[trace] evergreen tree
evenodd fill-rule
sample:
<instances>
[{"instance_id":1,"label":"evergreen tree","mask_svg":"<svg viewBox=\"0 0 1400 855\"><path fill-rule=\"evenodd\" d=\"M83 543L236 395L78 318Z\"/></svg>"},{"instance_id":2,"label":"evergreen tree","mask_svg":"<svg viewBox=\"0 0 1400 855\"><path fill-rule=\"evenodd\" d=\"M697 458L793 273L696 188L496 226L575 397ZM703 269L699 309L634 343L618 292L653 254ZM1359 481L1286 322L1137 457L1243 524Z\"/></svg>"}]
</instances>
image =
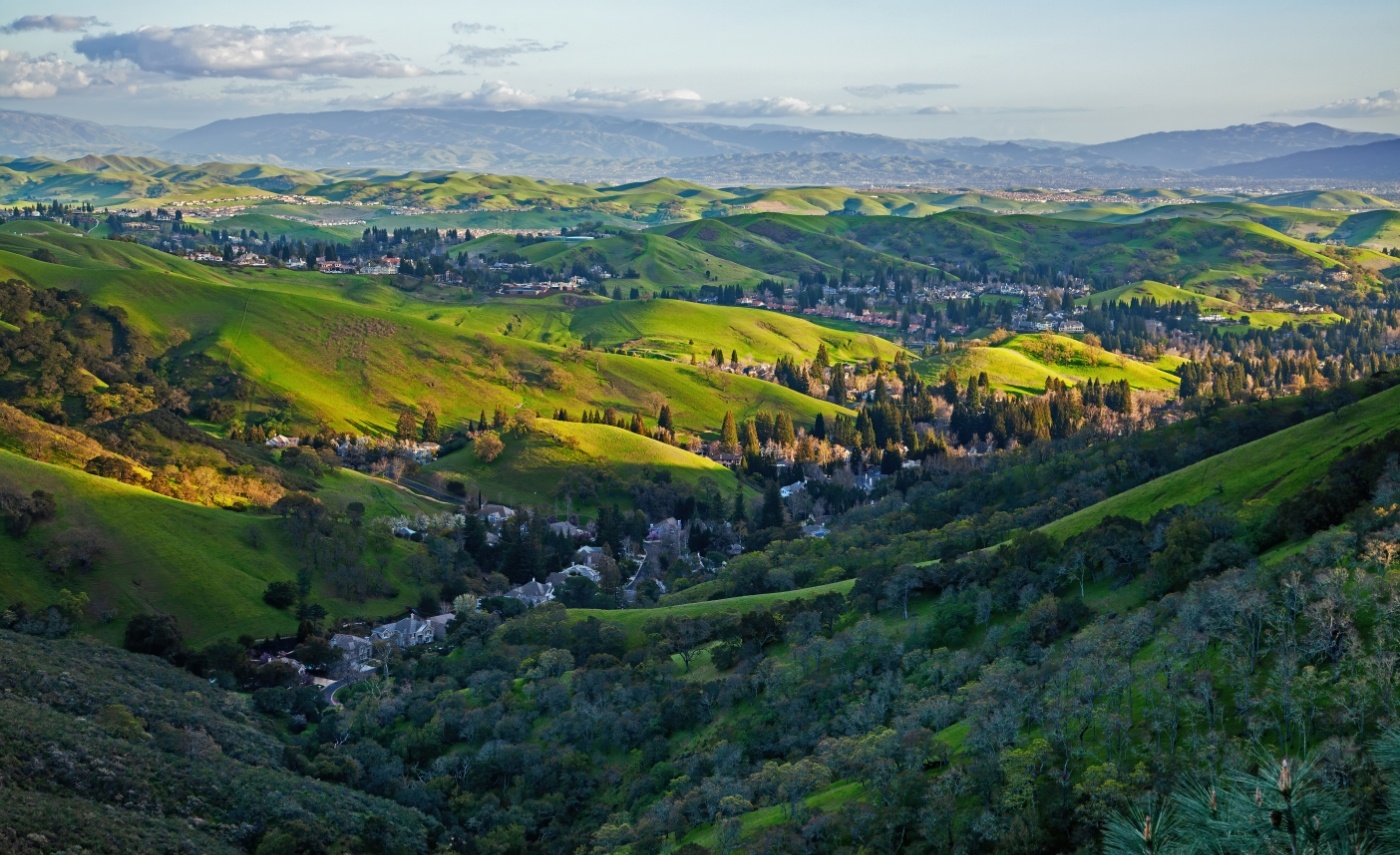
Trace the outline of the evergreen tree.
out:
<instances>
[{"instance_id":1,"label":"evergreen tree","mask_svg":"<svg viewBox=\"0 0 1400 855\"><path fill-rule=\"evenodd\" d=\"M755 457L761 454L761 446L756 428L753 421L746 421L744 424L744 435L743 450L745 454L751 457Z\"/></svg>"},{"instance_id":2,"label":"evergreen tree","mask_svg":"<svg viewBox=\"0 0 1400 855\"><path fill-rule=\"evenodd\" d=\"M410 441L414 440L417 434L417 429L416 420L413 414L408 410L402 410L398 418L396 429L396 438L405 441Z\"/></svg>"},{"instance_id":3,"label":"evergreen tree","mask_svg":"<svg viewBox=\"0 0 1400 855\"><path fill-rule=\"evenodd\" d=\"M844 406L847 402L848 396L844 370L842 366L836 366L833 370L829 393L832 402L840 406Z\"/></svg>"},{"instance_id":4,"label":"evergreen tree","mask_svg":"<svg viewBox=\"0 0 1400 855\"><path fill-rule=\"evenodd\" d=\"M739 442L737 428L732 411L726 411L722 424L721 435L721 450L727 453L736 453L739 449Z\"/></svg>"},{"instance_id":5,"label":"evergreen tree","mask_svg":"<svg viewBox=\"0 0 1400 855\"><path fill-rule=\"evenodd\" d=\"M784 447L789 447L795 444L796 440L794 425L789 415L784 412L779 412L774 422L774 441Z\"/></svg>"},{"instance_id":6,"label":"evergreen tree","mask_svg":"<svg viewBox=\"0 0 1400 855\"><path fill-rule=\"evenodd\" d=\"M670 432L674 432L674 428L671 410L668 404L662 404L658 416L658 428Z\"/></svg>"},{"instance_id":7,"label":"evergreen tree","mask_svg":"<svg viewBox=\"0 0 1400 855\"><path fill-rule=\"evenodd\" d=\"M777 482L773 480L769 480L765 489L763 502L758 522L760 528L779 528L785 523L781 496Z\"/></svg>"},{"instance_id":8,"label":"evergreen tree","mask_svg":"<svg viewBox=\"0 0 1400 855\"><path fill-rule=\"evenodd\" d=\"M434 410L429 409L425 416L421 428L421 436L423 442L438 442L440 433L437 415Z\"/></svg>"}]
</instances>

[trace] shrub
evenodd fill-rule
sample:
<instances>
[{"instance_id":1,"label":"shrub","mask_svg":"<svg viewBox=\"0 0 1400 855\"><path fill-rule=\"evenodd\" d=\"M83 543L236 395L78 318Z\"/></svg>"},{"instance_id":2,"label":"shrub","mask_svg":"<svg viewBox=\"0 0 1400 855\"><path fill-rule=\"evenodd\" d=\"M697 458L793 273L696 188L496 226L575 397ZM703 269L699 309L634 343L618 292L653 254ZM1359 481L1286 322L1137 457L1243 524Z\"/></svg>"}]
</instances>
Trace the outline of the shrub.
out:
<instances>
[{"instance_id":1,"label":"shrub","mask_svg":"<svg viewBox=\"0 0 1400 855\"><path fill-rule=\"evenodd\" d=\"M476 458L484 463L491 463L500 456L504 449L504 445L498 434L493 431L485 431L478 435L474 442L474 451Z\"/></svg>"},{"instance_id":2,"label":"shrub","mask_svg":"<svg viewBox=\"0 0 1400 855\"><path fill-rule=\"evenodd\" d=\"M274 608L283 609L287 608L296 602L299 593L295 583L283 581L269 583L263 595L263 601Z\"/></svg>"},{"instance_id":3,"label":"shrub","mask_svg":"<svg viewBox=\"0 0 1400 855\"><path fill-rule=\"evenodd\" d=\"M124 647L129 651L173 659L181 653L183 648L183 637L173 616L160 614L140 614L134 616L126 628L124 636Z\"/></svg>"}]
</instances>

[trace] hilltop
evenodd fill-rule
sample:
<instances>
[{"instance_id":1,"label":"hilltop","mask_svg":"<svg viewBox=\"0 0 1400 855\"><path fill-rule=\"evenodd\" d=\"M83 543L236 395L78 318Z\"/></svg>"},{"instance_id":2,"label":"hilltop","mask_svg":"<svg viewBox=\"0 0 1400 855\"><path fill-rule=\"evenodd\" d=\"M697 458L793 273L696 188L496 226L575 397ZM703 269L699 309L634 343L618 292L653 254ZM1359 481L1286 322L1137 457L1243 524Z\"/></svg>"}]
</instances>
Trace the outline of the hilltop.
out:
<instances>
[{"instance_id":1,"label":"hilltop","mask_svg":"<svg viewBox=\"0 0 1400 855\"><path fill-rule=\"evenodd\" d=\"M1132 388L1140 390L1172 391L1179 380L1168 369L1158 365L1144 363L1116 354L1105 354L1101 349L1091 348L1072 338L1051 334L1017 335L996 346L975 345L960 347L947 354L930 357L915 363L919 373L933 382L941 382L945 374L951 370L963 383L985 372L993 388L1021 395L1043 394L1050 379L1077 385L1091 379L1104 383L1126 379Z\"/></svg>"},{"instance_id":2,"label":"hilltop","mask_svg":"<svg viewBox=\"0 0 1400 855\"><path fill-rule=\"evenodd\" d=\"M739 488L739 480L732 471L708 459L623 429L606 425L539 420L532 432L521 438L507 437L501 455L490 463L479 460L470 448L447 454L426 467L427 472L462 483L468 495L480 494L507 504L551 509L565 516L575 513L596 517L599 504L633 505L632 487L656 478L697 490L708 489L731 498ZM559 493L560 484L573 486L587 483L587 500Z\"/></svg>"}]
</instances>

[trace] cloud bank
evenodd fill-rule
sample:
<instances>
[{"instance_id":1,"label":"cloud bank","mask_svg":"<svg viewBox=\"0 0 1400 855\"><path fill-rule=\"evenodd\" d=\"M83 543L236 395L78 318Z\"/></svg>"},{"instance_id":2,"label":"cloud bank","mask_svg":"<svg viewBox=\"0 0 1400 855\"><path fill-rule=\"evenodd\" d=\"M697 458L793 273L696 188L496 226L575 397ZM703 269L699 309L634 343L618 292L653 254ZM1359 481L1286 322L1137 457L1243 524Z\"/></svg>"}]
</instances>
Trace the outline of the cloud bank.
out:
<instances>
[{"instance_id":1,"label":"cloud bank","mask_svg":"<svg viewBox=\"0 0 1400 855\"><path fill-rule=\"evenodd\" d=\"M861 98L878 99L895 95L914 95L934 91L954 89L958 88L958 84L942 83L901 83L892 85L877 84L873 85L847 86L844 91Z\"/></svg>"},{"instance_id":2,"label":"cloud bank","mask_svg":"<svg viewBox=\"0 0 1400 855\"><path fill-rule=\"evenodd\" d=\"M1400 87L1380 92L1373 96L1339 100L1313 108L1285 112L1280 115L1327 117L1336 118L1362 118L1376 116L1390 116L1400 114Z\"/></svg>"},{"instance_id":3,"label":"cloud bank","mask_svg":"<svg viewBox=\"0 0 1400 855\"><path fill-rule=\"evenodd\" d=\"M517 88L502 80L485 81L475 90L454 93L420 88L405 90L375 99L345 99L339 102L342 106L380 107L451 107L504 110L511 109L543 109L657 118L773 118L864 115L867 111L841 104L819 104L788 96L766 97L732 101L711 101L692 90L574 88L562 96L545 97Z\"/></svg>"},{"instance_id":4,"label":"cloud bank","mask_svg":"<svg viewBox=\"0 0 1400 855\"><path fill-rule=\"evenodd\" d=\"M478 67L500 67L518 64L515 59L522 55L558 51L567 46L566 42L546 44L533 39L518 39L505 45L493 46L466 44L456 44L449 48L448 53L454 56L464 65Z\"/></svg>"},{"instance_id":5,"label":"cloud bank","mask_svg":"<svg viewBox=\"0 0 1400 855\"><path fill-rule=\"evenodd\" d=\"M0 98L38 99L51 98L61 94L82 91L98 85L109 85L117 81L103 69L89 65L76 65L53 55L33 56L25 52L0 49Z\"/></svg>"},{"instance_id":6,"label":"cloud bank","mask_svg":"<svg viewBox=\"0 0 1400 855\"><path fill-rule=\"evenodd\" d=\"M74 42L74 50L90 60L109 63L130 62L143 71L180 79L219 77L240 77L279 80L293 80L308 76L359 78L407 78L431 73L421 67L389 55L359 49L370 42L362 37L332 35L329 28L297 23L289 27L261 29L250 26L199 25L180 27L145 26L133 31L86 36Z\"/></svg>"},{"instance_id":7,"label":"cloud bank","mask_svg":"<svg viewBox=\"0 0 1400 855\"><path fill-rule=\"evenodd\" d=\"M36 31L71 32L83 31L93 26L106 26L96 16L75 16L51 14L49 15L27 15L16 19L7 25L0 26L0 33L9 34Z\"/></svg>"}]
</instances>

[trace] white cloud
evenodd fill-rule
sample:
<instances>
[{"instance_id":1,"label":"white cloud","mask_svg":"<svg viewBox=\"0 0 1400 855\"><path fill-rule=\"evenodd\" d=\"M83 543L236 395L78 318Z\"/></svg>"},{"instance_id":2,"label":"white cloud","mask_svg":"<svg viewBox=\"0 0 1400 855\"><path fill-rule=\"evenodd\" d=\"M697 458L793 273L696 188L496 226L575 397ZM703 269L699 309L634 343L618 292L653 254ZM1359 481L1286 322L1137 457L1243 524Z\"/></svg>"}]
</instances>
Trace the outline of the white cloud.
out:
<instances>
[{"instance_id":1,"label":"white cloud","mask_svg":"<svg viewBox=\"0 0 1400 855\"><path fill-rule=\"evenodd\" d=\"M108 85L116 82L101 69L88 65L78 66L54 55L34 56L24 52L0 49L0 98L38 99L55 97L60 94L84 90L99 85Z\"/></svg>"},{"instance_id":2,"label":"white cloud","mask_svg":"<svg viewBox=\"0 0 1400 855\"><path fill-rule=\"evenodd\" d=\"M546 44L533 39L517 39L507 44L496 46L490 46L467 44L457 44L450 47L448 53L458 58L462 64L477 67L499 67L517 65L516 57L527 54L552 52L563 49L568 43L562 42Z\"/></svg>"},{"instance_id":3,"label":"white cloud","mask_svg":"<svg viewBox=\"0 0 1400 855\"><path fill-rule=\"evenodd\" d=\"M711 117L722 118L768 118L863 115L869 112L841 104L818 104L791 97L768 97L736 101L709 101L693 90L575 88L563 96L544 97L514 87L505 81L484 81L476 90L456 93L419 87L372 99L344 99L339 104L378 107L455 107L485 109L540 109L659 118Z\"/></svg>"},{"instance_id":4,"label":"white cloud","mask_svg":"<svg viewBox=\"0 0 1400 855\"><path fill-rule=\"evenodd\" d=\"M235 77L288 80L309 76L326 76L352 78L402 78L422 76L432 72L393 56L361 50L370 41L362 37L331 35L328 28L296 23L290 27L262 29L249 26L198 25L174 28L149 25L130 32L86 36L74 42L74 49L90 60L105 62L127 61L144 71L181 79L208 77Z\"/></svg>"},{"instance_id":5,"label":"white cloud","mask_svg":"<svg viewBox=\"0 0 1400 855\"><path fill-rule=\"evenodd\" d=\"M893 85L877 84L873 85L851 86L844 87L846 92L861 98L879 99L893 95L912 95L921 94L932 91L954 89L958 88L958 84L940 83L901 83Z\"/></svg>"},{"instance_id":6,"label":"white cloud","mask_svg":"<svg viewBox=\"0 0 1400 855\"><path fill-rule=\"evenodd\" d=\"M471 22L464 22L458 21L451 26L454 33L472 35L489 31L500 31L500 27L493 25Z\"/></svg>"},{"instance_id":7,"label":"white cloud","mask_svg":"<svg viewBox=\"0 0 1400 855\"><path fill-rule=\"evenodd\" d=\"M1337 118L1361 118L1373 116L1384 116L1400 114L1400 88L1382 91L1373 96L1338 100L1317 107L1283 112L1279 115L1328 117Z\"/></svg>"},{"instance_id":8,"label":"white cloud","mask_svg":"<svg viewBox=\"0 0 1400 855\"><path fill-rule=\"evenodd\" d=\"M946 105L935 105L921 108L915 111L915 115L938 115L953 114L958 112L951 107Z\"/></svg>"},{"instance_id":9,"label":"white cloud","mask_svg":"<svg viewBox=\"0 0 1400 855\"><path fill-rule=\"evenodd\" d=\"M104 22L100 21L94 16L51 15L29 15L23 16L0 28L0 33L11 34L23 32L44 30L58 32L72 32L83 31L93 26L105 26Z\"/></svg>"}]
</instances>

